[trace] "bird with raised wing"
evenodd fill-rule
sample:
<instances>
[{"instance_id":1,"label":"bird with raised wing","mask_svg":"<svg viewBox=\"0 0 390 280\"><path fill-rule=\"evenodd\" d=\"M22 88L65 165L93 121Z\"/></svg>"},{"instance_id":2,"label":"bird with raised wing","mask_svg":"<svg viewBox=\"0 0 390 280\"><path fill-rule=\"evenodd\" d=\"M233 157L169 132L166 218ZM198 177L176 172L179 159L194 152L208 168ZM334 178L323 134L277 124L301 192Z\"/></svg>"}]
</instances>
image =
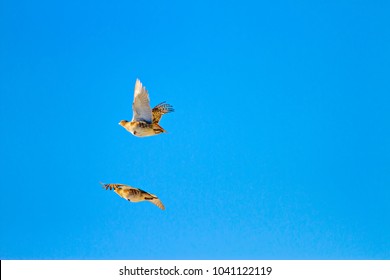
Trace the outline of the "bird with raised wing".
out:
<instances>
[{"instance_id":1,"label":"bird with raised wing","mask_svg":"<svg viewBox=\"0 0 390 280\"><path fill-rule=\"evenodd\" d=\"M121 197L131 202L137 202L148 201L152 203L161 209L161 210L165 210L165 207L162 203L158 198L158 197L154 195L140 189L136 188L123 184L113 184L111 183L107 184L101 183L103 187L107 190L112 190L116 193Z\"/></svg>"},{"instance_id":2,"label":"bird with raised wing","mask_svg":"<svg viewBox=\"0 0 390 280\"><path fill-rule=\"evenodd\" d=\"M154 136L166 132L159 124L161 117L165 114L170 113L174 111L173 107L169 104L163 102L157 105L152 109L151 109L149 96L147 91L138 78L135 84L134 95L134 99L132 107L133 111L133 117L132 121L122 120L118 124L122 126L129 132L138 137Z\"/></svg>"}]
</instances>

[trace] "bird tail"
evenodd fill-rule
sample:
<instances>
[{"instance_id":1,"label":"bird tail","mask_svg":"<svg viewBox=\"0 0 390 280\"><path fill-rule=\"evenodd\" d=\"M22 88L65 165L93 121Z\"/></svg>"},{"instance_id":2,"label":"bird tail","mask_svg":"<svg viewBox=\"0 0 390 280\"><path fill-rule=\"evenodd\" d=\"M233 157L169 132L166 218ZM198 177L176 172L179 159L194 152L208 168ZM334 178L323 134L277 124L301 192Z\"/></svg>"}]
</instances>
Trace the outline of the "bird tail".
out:
<instances>
[{"instance_id":1,"label":"bird tail","mask_svg":"<svg viewBox=\"0 0 390 280\"><path fill-rule=\"evenodd\" d=\"M116 187L115 184L109 184L111 183L106 184L101 182L100 183L105 190L111 189L110 190L114 189L114 191Z\"/></svg>"},{"instance_id":2,"label":"bird tail","mask_svg":"<svg viewBox=\"0 0 390 280\"><path fill-rule=\"evenodd\" d=\"M167 133L167 131L161 127L158 123L153 123L153 130L154 130L156 134L165 133Z\"/></svg>"},{"instance_id":3,"label":"bird tail","mask_svg":"<svg viewBox=\"0 0 390 280\"><path fill-rule=\"evenodd\" d=\"M101 182L99 183L103 186L101 187L107 190L109 188L108 184L107 184Z\"/></svg>"}]
</instances>

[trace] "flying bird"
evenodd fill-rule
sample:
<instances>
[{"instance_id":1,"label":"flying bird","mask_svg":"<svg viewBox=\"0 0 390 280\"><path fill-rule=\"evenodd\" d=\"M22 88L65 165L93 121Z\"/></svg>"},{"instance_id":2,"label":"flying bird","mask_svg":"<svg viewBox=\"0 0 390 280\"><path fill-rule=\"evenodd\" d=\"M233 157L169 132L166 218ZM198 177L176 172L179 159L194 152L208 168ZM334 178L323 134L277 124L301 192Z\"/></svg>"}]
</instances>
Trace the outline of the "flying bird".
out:
<instances>
[{"instance_id":1,"label":"flying bird","mask_svg":"<svg viewBox=\"0 0 390 280\"><path fill-rule=\"evenodd\" d=\"M138 137L142 137L158 135L158 134L166 132L159 124L161 117L165 114L170 113L174 111L173 107L169 104L163 102L157 105L152 109L151 109L149 97L148 93L146 89L142 84L138 78L135 83L134 96L134 100L132 105L133 113L133 118L130 122L126 120L121 120L118 124L122 126L128 131L134 135Z\"/></svg>"},{"instance_id":2,"label":"flying bird","mask_svg":"<svg viewBox=\"0 0 390 280\"><path fill-rule=\"evenodd\" d=\"M137 188L132 187L124 184L105 184L101 183L103 187L107 190L110 189L110 190L114 190L118 195L127 200L131 202L137 202L148 201L152 203L158 207L162 210L165 210L165 206L162 203L158 198L158 197L154 195Z\"/></svg>"}]
</instances>

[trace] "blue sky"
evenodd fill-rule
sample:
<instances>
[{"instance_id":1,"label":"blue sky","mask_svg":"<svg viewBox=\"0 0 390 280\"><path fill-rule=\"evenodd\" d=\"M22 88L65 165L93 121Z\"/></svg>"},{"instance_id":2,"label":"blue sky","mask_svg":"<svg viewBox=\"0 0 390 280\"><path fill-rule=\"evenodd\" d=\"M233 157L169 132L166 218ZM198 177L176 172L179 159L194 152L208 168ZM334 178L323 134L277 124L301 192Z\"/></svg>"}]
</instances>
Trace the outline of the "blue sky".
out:
<instances>
[{"instance_id":1,"label":"blue sky","mask_svg":"<svg viewBox=\"0 0 390 280\"><path fill-rule=\"evenodd\" d=\"M389 3L384 1L208 1L73 1L59 4L52 1L5 1L0 2L0 73L0 156L1 184L0 207L0 259L390 259L390 34ZM161 125L170 133L148 138L136 138L119 126L118 121L132 118L131 104L135 79L139 77L149 91L152 107L163 100L175 106L175 113L163 117ZM165 212L149 203L130 203L98 185L102 182L128 184L158 195L167 208Z\"/></svg>"}]
</instances>

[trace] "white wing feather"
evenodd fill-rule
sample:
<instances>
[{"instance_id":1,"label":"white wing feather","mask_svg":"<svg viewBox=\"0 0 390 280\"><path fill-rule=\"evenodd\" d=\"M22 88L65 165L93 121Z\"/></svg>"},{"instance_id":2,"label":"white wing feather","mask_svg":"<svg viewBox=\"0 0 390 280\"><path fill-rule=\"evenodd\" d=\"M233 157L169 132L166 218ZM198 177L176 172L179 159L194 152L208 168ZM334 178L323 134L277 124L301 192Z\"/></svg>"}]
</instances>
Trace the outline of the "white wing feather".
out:
<instances>
[{"instance_id":1,"label":"white wing feather","mask_svg":"<svg viewBox=\"0 0 390 280\"><path fill-rule=\"evenodd\" d=\"M145 87L142 86L142 84L138 78L136 81L134 92L134 99L132 109L133 107L133 117L132 121L144 121L150 123L152 122L152 110L150 106L150 102L148 93Z\"/></svg>"}]
</instances>

